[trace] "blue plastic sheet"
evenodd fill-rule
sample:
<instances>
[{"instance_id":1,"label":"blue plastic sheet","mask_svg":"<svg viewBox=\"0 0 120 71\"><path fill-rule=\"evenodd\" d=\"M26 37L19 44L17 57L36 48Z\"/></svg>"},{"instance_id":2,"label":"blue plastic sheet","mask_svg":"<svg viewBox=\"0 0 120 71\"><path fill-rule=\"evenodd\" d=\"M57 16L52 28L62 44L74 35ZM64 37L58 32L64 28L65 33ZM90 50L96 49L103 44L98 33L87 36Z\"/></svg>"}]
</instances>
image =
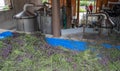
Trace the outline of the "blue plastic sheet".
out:
<instances>
[{"instance_id":1,"label":"blue plastic sheet","mask_svg":"<svg viewBox=\"0 0 120 71\"><path fill-rule=\"evenodd\" d=\"M87 43L85 42L72 40L63 39L53 38L46 38L46 42L52 46L57 47L57 46L61 46L71 50L81 51L85 51L87 48Z\"/></svg>"},{"instance_id":2,"label":"blue plastic sheet","mask_svg":"<svg viewBox=\"0 0 120 71\"><path fill-rule=\"evenodd\" d=\"M5 32L0 33L0 39L3 39L14 35L11 33L13 32L7 31Z\"/></svg>"},{"instance_id":3,"label":"blue plastic sheet","mask_svg":"<svg viewBox=\"0 0 120 71\"><path fill-rule=\"evenodd\" d=\"M88 49L87 42L78 41L65 39L53 38L46 38L46 42L52 46L56 47L61 46L68 49L73 50L80 51L84 51ZM113 45L105 43L104 43L100 45L108 49L113 48ZM120 46L116 46L114 47L120 50ZM90 49L94 52L96 49Z\"/></svg>"},{"instance_id":4,"label":"blue plastic sheet","mask_svg":"<svg viewBox=\"0 0 120 71\"><path fill-rule=\"evenodd\" d=\"M103 43L102 46L106 48L112 48L113 46L111 44Z\"/></svg>"},{"instance_id":5,"label":"blue plastic sheet","mask_svg":"<svg viewBox=\"0 0 120 71\"><path fill-rule=\"evenodd\" d=\"M120 45L116 46L112 46L111 44L103 43L102 46L109 49L110 48L114 48L112 47L119 49L120 51Z\"/></svg>"},{"instance_id":6,"label":"blue plastic sheet","mask_svg":"<svg viewBox=\"0 0 120 71\"><path fill-rule=\"evenodd\" d=\"M115 46L116 48L120 50L120 46Z\"/></svg>"}]
</instances>

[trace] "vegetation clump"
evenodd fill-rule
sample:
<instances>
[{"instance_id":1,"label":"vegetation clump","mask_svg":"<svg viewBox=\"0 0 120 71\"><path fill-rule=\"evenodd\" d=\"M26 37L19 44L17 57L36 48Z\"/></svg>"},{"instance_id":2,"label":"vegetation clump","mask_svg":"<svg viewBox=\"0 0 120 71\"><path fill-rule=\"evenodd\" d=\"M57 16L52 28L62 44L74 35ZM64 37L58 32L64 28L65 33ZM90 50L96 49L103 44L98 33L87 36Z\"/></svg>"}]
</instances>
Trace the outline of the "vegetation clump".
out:
<instances>
[{"instance_id":1,"label":"vegetation clump","mask_svg":"<svg viewBox=\"0 0 120 71\"><path fill-rule=\"evenodd\" d=\"M6 39L0 40L0 71L119 71L120 69L120 62L119 64L120 58L120 51L116 49L106 49L102 47L97 45L88 45L89 49L83 52L69 50L62 47L53 47L49 45L46 43L44 35L39 34L41 33L30 34L32 35L26 34L24 34L14 33L14 36Z\"/></svg>"}]
</instances>

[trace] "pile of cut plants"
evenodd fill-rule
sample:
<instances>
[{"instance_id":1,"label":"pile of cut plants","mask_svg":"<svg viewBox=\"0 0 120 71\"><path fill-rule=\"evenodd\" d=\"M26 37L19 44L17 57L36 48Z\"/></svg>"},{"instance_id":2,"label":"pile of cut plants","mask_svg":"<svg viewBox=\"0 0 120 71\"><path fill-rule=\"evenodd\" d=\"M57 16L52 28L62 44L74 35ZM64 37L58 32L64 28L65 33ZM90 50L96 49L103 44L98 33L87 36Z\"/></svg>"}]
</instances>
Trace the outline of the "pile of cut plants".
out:
<instances>
[{"instance_id":1,"label":"pile of cut plants","mask_svg":"<svg viewBox=\"0 0 120 71\"><path fill-rule=\"evenodd\" d=\"M98 45L100 44L88 44L88 48L89 47L86 51L73 51L60 46L58 47L53 47L46 43L45 38L45 36L38 32L34 34L25 34L13 33L13 36L5 39L0 40L0 71L120 71L120 50L114 48L108 49L105 48L101 46Z\"/></svg>"}]
</instances>

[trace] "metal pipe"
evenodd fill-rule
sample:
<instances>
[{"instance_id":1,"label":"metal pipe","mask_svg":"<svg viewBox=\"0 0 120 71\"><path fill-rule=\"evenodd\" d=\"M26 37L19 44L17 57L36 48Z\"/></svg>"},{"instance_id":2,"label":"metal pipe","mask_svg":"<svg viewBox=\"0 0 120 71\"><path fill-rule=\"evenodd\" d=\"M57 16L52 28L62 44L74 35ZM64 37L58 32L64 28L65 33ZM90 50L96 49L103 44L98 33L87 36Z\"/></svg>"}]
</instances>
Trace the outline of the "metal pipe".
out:
<instances>
[{"instance_id":1,"label":"metal pipe","mask_svg":"<svg viewBox=\"0 0 120 71\"><path fill-rule=\"evenodd\" d=\"M35 5L33 4L25 4L23 8L23 11L26 11L27 9L27 7L33 7Z\"/></svg>"}]
</instances>

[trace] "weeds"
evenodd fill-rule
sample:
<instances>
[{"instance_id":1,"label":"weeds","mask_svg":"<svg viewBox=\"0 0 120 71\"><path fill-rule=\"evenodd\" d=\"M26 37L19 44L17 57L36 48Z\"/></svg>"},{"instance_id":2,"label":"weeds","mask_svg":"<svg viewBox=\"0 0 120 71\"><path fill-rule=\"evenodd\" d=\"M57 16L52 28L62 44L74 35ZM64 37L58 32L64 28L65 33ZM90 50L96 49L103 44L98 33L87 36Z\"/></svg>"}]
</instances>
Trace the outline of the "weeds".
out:
<instances>
[{"instance_id":1,"label":"weeds","mask_svg":"<svg viewBox=\"0 0 120 71\"><path fill-rule=\"evenodd\" d=\"M5 54L7 53L5 52L7 51L3 52L3 48L10 51L8 54L3 56L3 55L0 56L0 71L115 71L113 70L119 71L120 69L119 70L120 65L119 61L120 61L118 58L120 57L120 51L116 49L106 49L96 44L97 45L88 45L89 49L83 52L73 51L70 50L62 47L53 47L47 44L44 39L44 38L45 37L40 35L38 39L38 35L37 38L35 33L35 35L31 35L21 34L22 35L11 37L11 38L0 41L0 47L3 47L2 49L0 48L0 54ZM104 65L105 62L105 67ZM4 44L6 45L3 45Z\"/></svg>"}]
</instances>

